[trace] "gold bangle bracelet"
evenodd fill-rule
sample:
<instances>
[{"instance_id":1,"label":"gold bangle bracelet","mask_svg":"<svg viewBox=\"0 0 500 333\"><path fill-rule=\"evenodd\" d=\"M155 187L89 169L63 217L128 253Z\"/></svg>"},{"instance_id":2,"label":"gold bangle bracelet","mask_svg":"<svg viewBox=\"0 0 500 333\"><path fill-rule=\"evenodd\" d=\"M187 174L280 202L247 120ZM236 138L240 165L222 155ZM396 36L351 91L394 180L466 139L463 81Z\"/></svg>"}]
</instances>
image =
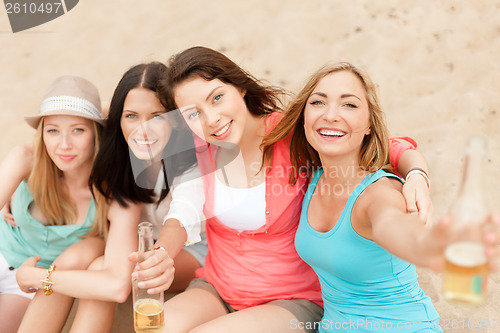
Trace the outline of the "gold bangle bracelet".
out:
<instances>
[{"instance_id":1,"label":"gold bangle bracelet","mask_svg":"<svg viewBox=\"0 0 500 333\"><path fill-rule=\"evenodd\" d=\"M51 273L55 270L56 266L54 265L50 265L49 269L47 271L47 275L45 279L39 280L42 282L44 293L47 296L53 294L52 285L55 284L50 278Z\"/></svg>"}]
</instances>

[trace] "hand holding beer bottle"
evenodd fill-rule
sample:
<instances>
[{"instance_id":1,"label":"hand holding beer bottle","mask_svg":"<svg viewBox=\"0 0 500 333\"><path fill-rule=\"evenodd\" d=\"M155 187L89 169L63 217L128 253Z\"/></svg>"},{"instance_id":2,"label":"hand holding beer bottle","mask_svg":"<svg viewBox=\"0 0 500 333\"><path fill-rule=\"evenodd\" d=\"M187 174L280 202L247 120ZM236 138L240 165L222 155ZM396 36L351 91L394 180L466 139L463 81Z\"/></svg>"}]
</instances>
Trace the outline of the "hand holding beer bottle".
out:
<instances>
[{"instance_id":1,"label":"hand holding beer bottle","mask_svg":"<svg viewBox=\"0 0 500 333\"><path fill-rule=\"evenodd\" d=\"M452 222L448 244L445 251L444 295L447 300L453 303L472 305L478 305L484 302L486 294L486 288L488 272L488 259L486 255L484 239L484 232L487 225L490 213L484 198L482 178L484 174L483 167L486 162L486 140L479 136L473 136L468 140L465 155L465 162L462 181L458 196L451 208L450 214Z\"/></svg>"},{"instance_id":2,"label":"hand holding beer bottle","mask_svg":"<svg viewBox=\"0 0 500 333\"><path fill-rule=\"evenodd\" d=\"M164 302L163 291L155 294L148 294L147 289L138 287L139 280L135 278L132 279L134 318L134 330L138 333L161 333L164 326L164 315L163 308ZM153 241L153 233L152 224L149 222L141 222L138 226L139 239L138 254L138 262L142 262L154 252Z\"/></svg>"}]
</instances>

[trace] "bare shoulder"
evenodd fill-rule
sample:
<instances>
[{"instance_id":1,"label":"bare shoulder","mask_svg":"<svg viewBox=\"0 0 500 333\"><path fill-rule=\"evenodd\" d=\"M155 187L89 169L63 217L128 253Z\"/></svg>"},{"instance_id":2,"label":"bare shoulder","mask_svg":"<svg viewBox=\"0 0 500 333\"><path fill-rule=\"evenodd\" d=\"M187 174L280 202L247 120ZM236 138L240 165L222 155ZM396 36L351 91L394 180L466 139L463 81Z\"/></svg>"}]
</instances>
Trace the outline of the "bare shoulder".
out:
<instances>
[{"instance_id":1,"label":"bare shoulder","mask_svg":"<svg viewBox=\"0 0 500 333\"><path fill-rule=\"evenodd\" d=\"M402 190L403 184L399 180L391 177L383 177L368 186L360 197L360 203L364 206L362 207L367 207L373 204L378 205L389 202L393 203L399 203L400 200L405 200L402 194Z\"/></svg>"},{"instance_id":2,"label":"bare shoulder","mask_svg":"<svg viewBox=\"0 0 500 333\"><path fill-rule=\"evenodd\" d=\"M365 190L367 195L373 195L377 196L381 194L388 193L393 191L402 192L403 184L397 179L390 177L383 177L368 186Z\"/></svg>"}]
</instances>

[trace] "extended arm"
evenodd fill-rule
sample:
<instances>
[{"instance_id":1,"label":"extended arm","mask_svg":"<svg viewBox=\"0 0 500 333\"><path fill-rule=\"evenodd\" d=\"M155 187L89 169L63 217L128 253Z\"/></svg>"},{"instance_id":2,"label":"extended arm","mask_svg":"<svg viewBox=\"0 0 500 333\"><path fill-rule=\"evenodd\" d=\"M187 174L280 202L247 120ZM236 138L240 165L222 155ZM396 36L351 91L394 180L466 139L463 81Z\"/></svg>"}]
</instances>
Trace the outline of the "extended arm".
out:
<instances>
[{"instance_id":1,"label":"extended arm","mask_svg":"<svg viewBox=\"0 0 500 333\"><path fill-rule=\"evenodd\" d=\"M417 216L406 213L406 204L401 192L401 184L395 180L381 179L366 189L366 195L363 199L362 220L367 221L369 230L365 235L393 254L413 264L437 270L441 270L443 266L443 254L446 243L447 228L445 223L439 223L429 230L421 224Z\"/></svg>"},{"instance_id":2,"label":"extended arm","mask_svg":"<svg viewBox=\"0 0 500 333\"><path fill-rule=\"evenodd\" d=\"M429 228L421 224L417 216L405 212L405 202L401 192L401 185L399 181L383 178L368 187L363 194L362 200L353 213L353 226L360 235L375 242L393 254L402 259L421 267L426 267L436 271L442 271L444 267L444 251L448 241L451 220L449 216L445 216ZM492 214L483 229L483 243L485 247L485 254L489 262L489 268L493 271L498 269L497 262L500 252L500 214Z\"/></svg>"}]
</instances>

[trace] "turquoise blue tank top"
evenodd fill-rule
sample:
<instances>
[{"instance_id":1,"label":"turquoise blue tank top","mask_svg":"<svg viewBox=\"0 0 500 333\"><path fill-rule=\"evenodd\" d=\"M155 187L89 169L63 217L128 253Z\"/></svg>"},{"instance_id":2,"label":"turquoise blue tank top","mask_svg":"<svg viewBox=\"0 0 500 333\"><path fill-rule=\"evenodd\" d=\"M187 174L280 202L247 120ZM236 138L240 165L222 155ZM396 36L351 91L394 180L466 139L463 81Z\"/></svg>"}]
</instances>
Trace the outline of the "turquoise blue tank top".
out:
<instances>
[{"instance_id":1,"label":"turquoise blue tank top","mask_svg":"<svg viewBox=\"0 0 500 333\"><path fill-rule=\"evenodd\" d=\"M58 255L62 252L69 246L82 239L79 237L87 234L93 222L95 214L95 205L92 199L83 224L73 225L45 226L31 216L29 210L29 206L33 201L33 197L29 190L26 181L22 181L16 191L12 206L12 212L17 226L13 227L0 216L0 251L10 265L17 268L29 257L37 255L41 255L41 259L38 265L48 268Z\"/></svg>"},{"instance_id":2,"label":"turquoise blue tank top","mask_svg":"<svg viewBox=\"0 0 500 333\"><path fill-rule=\"evenodd\" d=\"M325 309L324 317L317 327L320 333L337 331L348 332L443 332L438 324L439 315L433 306L429 297L425 295L418 284L415 266L393 255L374 242L363 237L356 233L351 224L351 213L356 200L366 187L382 177L397 177L381 170L366 176L350 196L340 218L329 232L318 232L311 227L307 219L309 203L323 170L315 172L304 198L299 226L296 235L295 242L297 251L304 261L310 265L319 277Z\"/></svg>"}]
</instances>

